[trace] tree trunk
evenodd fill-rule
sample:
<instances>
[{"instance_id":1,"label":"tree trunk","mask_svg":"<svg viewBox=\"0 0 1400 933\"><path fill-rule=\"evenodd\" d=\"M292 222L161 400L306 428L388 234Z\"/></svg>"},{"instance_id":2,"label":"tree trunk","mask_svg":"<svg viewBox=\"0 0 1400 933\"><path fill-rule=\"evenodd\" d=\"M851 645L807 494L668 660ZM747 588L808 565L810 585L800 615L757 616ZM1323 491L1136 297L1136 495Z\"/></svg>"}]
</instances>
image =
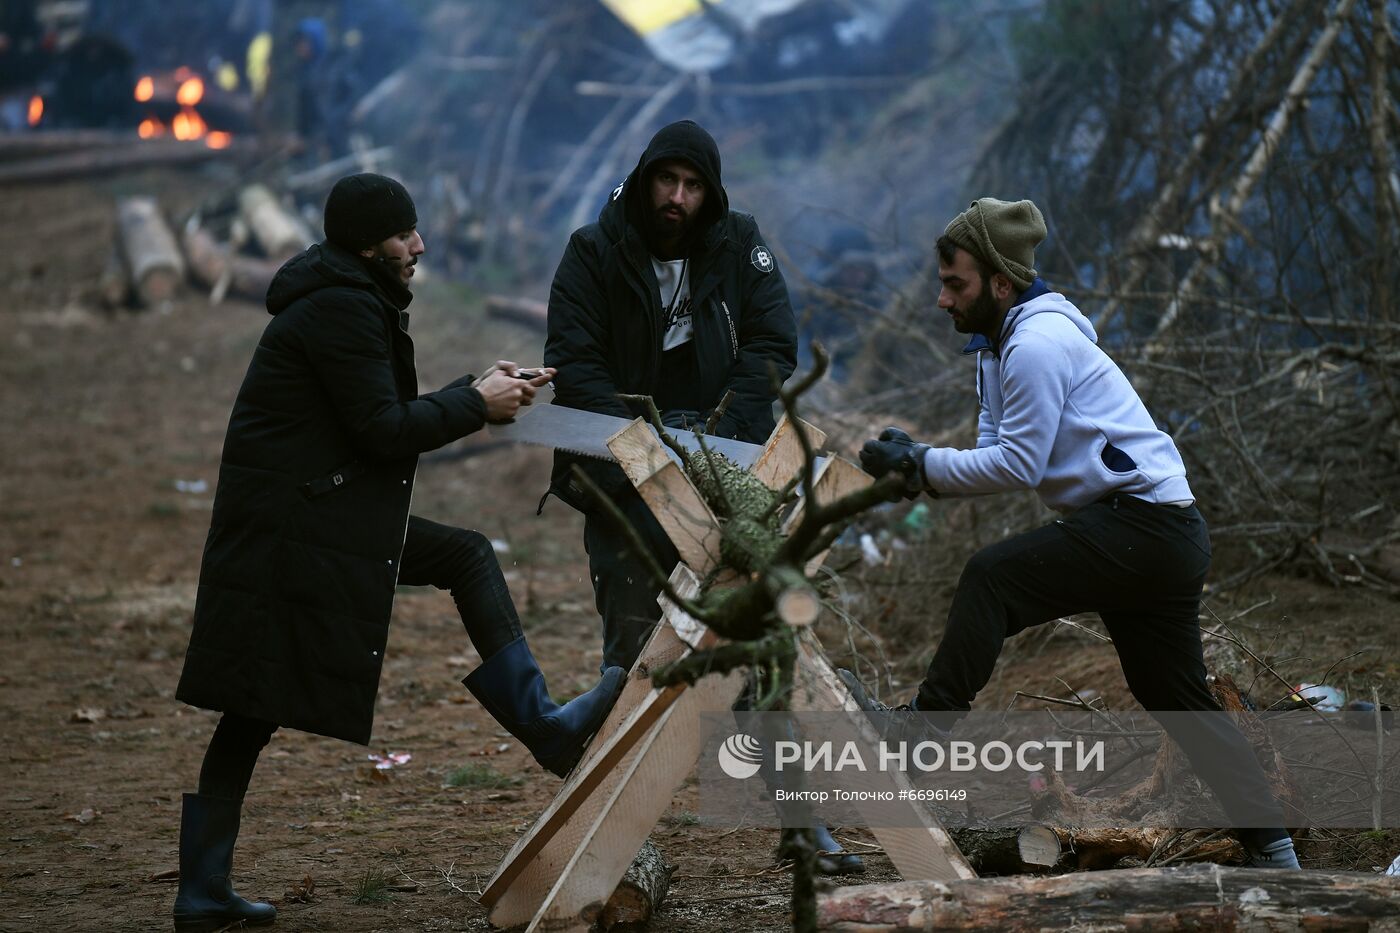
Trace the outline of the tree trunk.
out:
<instances>
[{"instance_id":1,"label":"tree trunk","mask_svg":"<svg viewBox=\"0 0 1400 933\"><path fill-rule=\"evenodd\" d=\"M117 213L119 235L134 294L140 306L151 307L172 299L184 277L184 262L174 236L164 219L154 197L128 197L118 202Z\"/></svg>"},{"instance_id":2,"label":"tree trunk","mask_svg":"<svg viewBox=\"0 0 1400 933\"><path fill-rule=\"evenodd\" d=\"M1285 931L1321 930L1400 931L1400 887L1392 879L1368 874L1233 868L1203 865L1178 868L1076 873L1045 878L981 879L946 882L908 882L842 888L818 899L818 929L846 933L895 933L921 931L1038 931L1048 929L1096 929L1126 931L1196 930L1229 931L1256 930Z\"/></svg>"},{"instance_id":3,"label":"tree trunk","mask_svg":"<svg viewBox=\"0 0 1400 933\"><path fill-rule=\"evenodd\" d=\"M239 195L239 215L248 226L259 246L269 258L280 261L288 259L314 242L312 236L300 218L284 209L272 191L262 184L254 184L242 190Z\"/></svg>"},{"instance_id":4,"label":"tree trunk","mask_svg":"<svg viewBox=\"0 0 1400 933\"><path fill-rule=\"evenodd\" d=\"M668 891L670 880L677 866L667 864L660 850L647 839L604 907L597 921L601 929L608 930L620 924L639 925L646 924L660 907Z\"/></svg>"},{"instance_id":5,"label":"tree trunk","mask_svg":"<svg viewBox=\"0 0 1400 933\"><path fill-rule=\"evenodd\" d=\"M1027 826L992 830L960 829L951 830L949 834L979 875L988 874L1003 875L1045 871L1057 865L1063 850L1061 836L1055 828L1037 824Z\"/></svg>"},{"instance_id":6,"label":"tree trunk","mask_svg":"<svg viewBox=\"0 0 1400 933\"><path fill-rule=\"evenodd\" d=\"M199 282L212 290L211 299L216 304L226 294L230 293L259 302L264 299L279 265L275 262L231 253L226 245L219 243L210 232L195 225L188 225L183 233L182 241L192 273Z\"/></svg>"},{"instance_id":7,"label":"tree trunk","mask_svg":"<svg viewBox=\"0 0 1400 933\"><path fill-rule=\"evenodd\" d=\"M512 321L543 331L547 324L547 305L543 302L533 299L500 295L489 295L485 301L485 307L489 316L500 319Z\"/></svg>"},{"instance_id":8,"label":"tree trunk","mask_svg":"<svg viewBox=\"0 0 1400 933\"><path fill-rule=\"evenodd\" d=\"M5 162L0 167L0 187L91 176L128 169L161 165L189 164L208 160L231 158L238 151L246 152L247 148L236 144L224 149L212 149L201 143L169 140L133 141L130 145L74 150L45 156L37 151L23 158Z\"/></svg>"}]
</instances>

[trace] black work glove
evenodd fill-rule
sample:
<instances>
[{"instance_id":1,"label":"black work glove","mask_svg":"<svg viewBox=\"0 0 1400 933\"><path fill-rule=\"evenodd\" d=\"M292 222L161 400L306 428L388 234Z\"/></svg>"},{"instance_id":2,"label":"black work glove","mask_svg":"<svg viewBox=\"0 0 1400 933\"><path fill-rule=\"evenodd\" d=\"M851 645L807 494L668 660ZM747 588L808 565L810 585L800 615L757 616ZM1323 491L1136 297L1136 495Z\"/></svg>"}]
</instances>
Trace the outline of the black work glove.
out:
<instances>
[{"instance_id":1,"label":"black work glove","mask_svg":"<svg viewBox=\"0 0 1400 933\"><path fill-rule=\"evenodd\" d=\"M705 423L698 411L681 409L671 409L661 413L661 419L663 426L676 430L689 431L697 431L703 429Z\"/></svg>"},{"instance_id":2,"label":"black work glove","mask_svg":"<svg viewBox=\"0 0 1400 933\"><path fill-rule=\"evenodd\" d=\"M923 466L924 453L930 449L929 445L915 443L907 433L895 427L886 427L877 438L866 442L860 451L860 462L866 472L878 479L893 471L903 476L905 483L903 498L912 499L927 489Z\"/></svg>"}]
</instances>

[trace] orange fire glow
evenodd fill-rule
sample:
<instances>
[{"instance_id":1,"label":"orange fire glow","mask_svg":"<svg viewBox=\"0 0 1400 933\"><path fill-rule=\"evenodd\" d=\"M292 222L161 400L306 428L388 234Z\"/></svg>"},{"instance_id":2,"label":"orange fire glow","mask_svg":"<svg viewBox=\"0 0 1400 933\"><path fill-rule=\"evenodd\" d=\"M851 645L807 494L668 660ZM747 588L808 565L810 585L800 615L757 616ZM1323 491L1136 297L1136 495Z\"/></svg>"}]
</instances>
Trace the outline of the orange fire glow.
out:
<instances>
[{"instance_id":1,"label":"orange fire glow","mask_svg":"<svg viewBox=\"0 0 1400 933\"><path fill-rule=\"evenodd\" d=\"M135 87L134 92L134 99L139 102L146 102L151 100L154 94L154 82L152 77L148 75L140 78Z\"/></svg>"},{"instance_id":2,"label":"orange fire glow","mask_svg":"<svg viewBox=\"0 0 1400 933\"><path fill-rule=\"evenodd\" d=\"M138 134L140 138L147 139L158 137L164 134L165 130L165 125L160 121L149 117L141 121L138 127Z\"/></svg>"},{"instance_id":3,"label":"orange fire glow","mask_svg":"<svg viewBox=\"0 0 1400 933\"><path fill-rule=\"evenodd\" d=\"M44 102L42 97L38 95L33 95L30 100L28 107L27 119L28 125L32 127L37 126L42 118L44 110Z\"/></svg>"},{"instance_id":4,"label":"orange fire glow","mask_svg":"<svg viewBox=\"0 0 1400 933\"><path fill-rule=\"evenodd\" d=\"M171 130L176 139L184 141L199 139L207 133L207 125L196 111L187 107L176 114L172 121Z\"/></svg>"},{"instance_id":5,"label":"orange fire glow","mask_svg":"<svg viewBox=\"0 0 1400 933\"><path fill-rule=\"evenodd\" d=\"M196 76L183 80L178 89L176 95L177 102L183 107L192 107L198 104L203 98L205 89L202 79Z\"/></svg>"},{"instance_id":6,"label":"orange fire glow","mask_svg":"<svg viewBox=\"0 0 1400 933\"><path fill-rule=\"evenodd\" d=\"M212 131L205 138L205 142L208 147L212 149L224 149L231 145L232 137L230 133L222 131Z\"/></svg>"}]
</instances>

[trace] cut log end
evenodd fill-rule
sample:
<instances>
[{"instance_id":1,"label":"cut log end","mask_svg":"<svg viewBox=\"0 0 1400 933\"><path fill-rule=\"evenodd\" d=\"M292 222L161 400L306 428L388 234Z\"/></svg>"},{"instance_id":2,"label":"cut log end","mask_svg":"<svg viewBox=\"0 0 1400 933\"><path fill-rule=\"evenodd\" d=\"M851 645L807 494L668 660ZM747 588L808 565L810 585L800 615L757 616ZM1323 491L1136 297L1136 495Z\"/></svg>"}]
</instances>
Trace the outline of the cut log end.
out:
<instances>
[{"instance_id":1,"label":"cut log end","mask_svg":"<svg viewBox=\"0 0 1400 933\"><path fill-rule=\"evenodd\" d=\"M805 627L814 623L821 613L822 605L816 593L808 587L792 587L783 591L776 600L776 609L779 616L788 626Z\"/></svg>"},{"instance_id":2,"label":"cut log end","mask_svg":"<svg viewBox=\"0 0 1400 933\"><path fill-rule=\"evenodd\" d=\"M651 841L647 840L625 873L624 877L597 916L596 924L605 931L615 927L647 924L662 904L669 888L670 880L677 866L667 864L662 853Z\"/></svg>"}]
</instances>

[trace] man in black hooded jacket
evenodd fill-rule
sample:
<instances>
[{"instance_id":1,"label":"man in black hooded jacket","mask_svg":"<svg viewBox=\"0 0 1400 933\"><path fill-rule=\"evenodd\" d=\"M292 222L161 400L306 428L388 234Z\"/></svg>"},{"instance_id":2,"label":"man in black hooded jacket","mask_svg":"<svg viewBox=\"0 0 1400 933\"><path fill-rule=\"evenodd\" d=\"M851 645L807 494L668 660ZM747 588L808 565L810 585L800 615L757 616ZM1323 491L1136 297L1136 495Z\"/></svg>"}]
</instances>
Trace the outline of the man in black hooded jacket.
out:
<instances>
[{"instance_id":1,"label":"man in black hooded jacket","mask_svg":"<svg viewBox=\"0 0 1400 933\"><path fill-rule=\"evenodd\" d=\"M774 428L774 377L784 381L796 367L796 328L784 280L751 215L729 209L716 142L703 128L686 119L658 130L627 179L615 189L596 222L574 232L555 275L550 296L545 363L556 369L555 404L631 418L645 412L618 394L651 395L669 427L704 426L726 395L732 393L712 433L753 443L764 443ZM668 568L679 560L676 549L618 465L557 452L550 491L585 513L585 544L604 634L604 664L631 668L659 617L658 592L646 567L631 554L622 535L586 496L570 473L576 462L623 513L661 565ZM843 853L824 823L813 825L824 874L863 871L860 857Z\"/></svg>"},{"instance_id":2,"label":"man in black hooded jacket","mask_svg":"<svg viewBox=\"0 0 1400 933\"><path fill-rule=\"evenodd\" d=\"M664 127L653 137L631 174L613 192L597 221L574 232L556 272L549 301L545 364L556 369L555 404L630 418L645 413L618 394L651 395L669 426L703 425L728 391L734 392L713 434L762 444L775 426L773 376L785 381L796 365L796 328L784 280L751 215L729 209L716 142L702 127L687 119ZM604 664L631 667L660 614L656 590L645 567L633 558L606 515L600 515L570 474L576 462L624 513L665 568L677 562L676 550L617 465L559 452L550 491L586 514L585 543L604 633Z\"/></svg>"},{"instance_id":3,"label":"man in black hooded jacket","mask_svg":"<svg viewBox=\"0 0 1400 933\"><path fill-rule=\"evenodd\" d=\"M485 709L528 748L542 766L562 776L571 768L618 695L625 671L611 667L594 689L561 706L551 699L531 653L490 542L479 532L442 525L408 514L418 456L480 429L485 423L509 420L554 373L549 369L528 379L504 360L483 380L465 376L439 391L419 395L407 309L416 264L424 249L413 202L400 182L363 173L337 181L325 206L325 240L288 261L274 279L266 302L272 317L260 338L231 413L200 576L192 634L176 696L187 704L223 712L206 752L196 793L184 796L180 840L180 883L174 907L175 929L189 933L273 921L275 908L238 897L229 880L242 800L261 750L280 726L368 744L395 589L400 583L449 589L482 663L463 681Z\"/></svg>"}]
</instances>

